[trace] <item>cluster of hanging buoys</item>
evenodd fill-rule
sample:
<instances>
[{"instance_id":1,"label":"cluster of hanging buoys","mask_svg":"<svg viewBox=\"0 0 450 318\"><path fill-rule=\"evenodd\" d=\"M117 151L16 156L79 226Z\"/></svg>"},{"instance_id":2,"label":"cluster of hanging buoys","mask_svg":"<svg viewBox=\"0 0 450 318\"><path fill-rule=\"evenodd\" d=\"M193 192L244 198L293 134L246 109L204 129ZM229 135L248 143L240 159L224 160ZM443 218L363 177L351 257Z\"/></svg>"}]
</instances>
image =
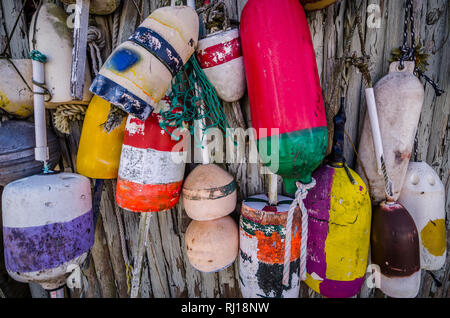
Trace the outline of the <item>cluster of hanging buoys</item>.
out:
<instances>
[{"instance_id":1,"label":"cluster of hanging buoys","mask_svg":"<svg viewBox=\"0 0 450 318\"><path fill-rule=\"evenodd\" d=\"M0 108L10 114L20 118L26 118L33 114L33 93L31 89L32 67L30 59L0 59L0 73L5 80L0 81Z\"/></svg>"},{"instance_id":2,"label":"cluster of hanging buoys","mask_svg":"<svg viewBox=\"0 0 450 318\"><path fill-rule=\"evenodd\" d=\"M414 62L405 62L405 68L401 70L397 61L390 65L390 73L378 81L371 92L366 89L366 97L369 111L365 118L359 150L359 155L364 165L364 170L367 176L373 203L378 204L374 210L373 215L371 238L371 263L380 266L380 289L390 297L415 297L419 291L420 283L420 266L419 243L417 228L412 217L404 207L396 201L400 194L413 148L415 132L417 127L424 98L423 84L412 74ZM358 166L360 172L363 166ZM379 156L380 150L383 156ZM391 179L386 181L387 176Z\"/></svg>"},{"instance_id":3,"label":"cluster of hanging buoys","mask_svg":"<svg viewBox=\"0 0 450 318\"><path fill-rule=\"evenodd\" d=\"M89 10L91 14L102 15L108 15L114 12L119 6L121 1L119 0L91 0L90 2L90 6ZM68 4L75 4L77 0L62 0L63 3Z\"/></svg>"},{"instance_id":4,"label":"cluster of hanging buoys","mask_svg":"<svg viewBox=\"0 0 450 318\"><path fill-rule=\"evenodd\" d=\"M106 132L105 124L107 120L108 114L111 108L111 104L98 96L94 95L88 107L84 120L77 156L77 165L76 163L77 172L87 177L95 179L116 179L118 175L119 165L123 140L125 131L126 118L123 119L121 124L110 132Z\"/></svg>"},{"instance_id":5,"label":"cluster of hanging buoys","mask_svg":"<svg viewBox=\"0 0 450 318\"><path fill-rule=\"evenodd\" d=\"M229 173L215 164L203 164L197 166L188 176L184 182L182 191L184 207L188 216L193 220L186 231L185 239L187 255L192 266L201 272L216 272L224 269L233 263L238 253L238 231L236 223L229 215L236 208L237 194L235 181Z\"/></svg>"},{"instance_id":6,"label":"cluster of hanging buoys","mask_svg":"<svg viewBox=\"0 0 450 318\"><path fill-rule=\"evenodd\" d=\"M185 233L185 244L187 256L191 265L199 271L208 273L220 271L232 265L238 254L239 237L236 223L230 215L236 207L237 197L236 184L232 175L217 165L210 163L209 152L205 133L206 125L206 118L195 120L194 126L196 133L200 140L202 151L202 164L194 168L184 182L182 190L183 205L187 214L192 220ZM199 83L192 83L197 94L202 93ZM200 101L200 110L204 112L204 101ZM188 5L195 8L195 1L188 1Z\"/></svg>"},{"instance_id":7,"label":"cluster of hanging buoys","mask_svg":"<svg viewBox=\"0 0 450 318\"><path fill-rule=\"evenodd\" d=\"M92 92L139 119L145 122L159 102L163 98L171 83L172 78L179 72L194 52L198 42L199 22L198 17L194 9L184 6L176 6L172 7L162 7L152 12L137 29L127 41L119 45L107 60L94 80L90 89Z\"/></svg>"},{"instance_id":8,"label":"cluster of hanging buoys","mask_svg":"<svg viewBox=\"0 0 450 318\"><path fill-rule=\"evenodd\" d=\"M369 251L371 218L371 202L367 188L363 181L354 171L347 167L343 155L345 116L344 104L342 99L340 109L335 118L333 152L328 158L328 162L313 173L313 177L316 181L316 186L310 190L305 202L309 217L307 275L306 284L316 292L327 297L351 297L358 294L365 279Z\"/></svg>"}]
</instances>

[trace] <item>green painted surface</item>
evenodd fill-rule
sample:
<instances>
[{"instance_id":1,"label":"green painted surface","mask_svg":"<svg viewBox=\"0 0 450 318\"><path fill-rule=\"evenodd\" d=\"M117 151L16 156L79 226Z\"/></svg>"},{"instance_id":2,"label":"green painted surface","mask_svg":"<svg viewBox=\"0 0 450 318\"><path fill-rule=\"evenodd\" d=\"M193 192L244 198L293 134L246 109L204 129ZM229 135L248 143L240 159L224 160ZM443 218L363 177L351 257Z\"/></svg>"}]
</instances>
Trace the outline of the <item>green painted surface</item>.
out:
<instances>
[{"instance_id":1,"label":"green painted surface","mask_svg":"<svg viewBox=\"0 0 450 318\"><path fill-rule=\"evenodd\" d=\"M323 160L326 154L328 138L327 127L316 127L318 128L307 129L283 134L260 139L257 142L259 154L266 166L273 172L281 176L284 180L285 188L288 193L294 193L297 189L295 182L299 181L306 184L311 182L311 174L320 164ZM273 138L279 137L279 148L274 144L274 152L280 155L271 156Z\"/></svg>"}]
</instances>

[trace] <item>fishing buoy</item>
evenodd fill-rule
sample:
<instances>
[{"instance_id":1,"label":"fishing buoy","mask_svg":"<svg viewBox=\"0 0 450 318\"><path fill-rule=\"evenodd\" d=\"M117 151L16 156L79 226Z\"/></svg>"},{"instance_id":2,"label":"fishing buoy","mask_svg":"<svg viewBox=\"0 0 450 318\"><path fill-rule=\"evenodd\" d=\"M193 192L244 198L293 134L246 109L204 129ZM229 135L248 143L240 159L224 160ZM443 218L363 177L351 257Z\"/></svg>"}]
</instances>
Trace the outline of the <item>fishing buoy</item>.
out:
<instances>
[{"instance_id":1,"label":"fishing buoy","mask_svg":"<svg viewBox=\"0 0 450 318\"><path fill-rule=\"evenodd\" d=\"M307 275L306 283L312 289L323 296L340 298L353 296L358 294L364 281L368 259L370 239L371 205L369 194L363 181L355 172L348 168L356 184L352 184L347 173L342 164L334 166L325 165L321 167L312 174L317 183L315 187L310 191L305 202L309 215Z\"/></svg>"},{"instance_id":2,"label":"fishing buoy","mask_svg":"<svg viewBox=\"0 0 450 318\"><path fill-rule=\"evenodd\" d=\"M214 164L206 164L204 165L199 165L189 174L184 183L182 191L184 207L188 216L192 219L200 221L204 221L216 219L227 215L233 212L236 205L237 197L236 184L233 177L225 170Z\"/></svg>"},{"instance_id":3,"label":"fishing buoy","mask_svg":"<svg viewBox=\"0 0 450 318\"><path fill-rule=\"evenodd\" d=\"M90 183L88 179L82 176L70 173L36 175L12 182L5 187L2 196L3 239L4 244L5 264L9 275L15 280L28 283L32 282L41 284L46 290L52 290L62 286L70 272L68 268L73 264L81 266L94 242L94 231Z\"/></svg>"},{"instance_id":4,"label":"fishing buoy","mask_svg":"<svg viewBox=\"0 0 450 318\"><path fill-rule=\"evenodd\" d=\"M403 184L413 148L415 135L424 99L424 88L419 79L413 75L415 62L404 62L405 66L403 70L399 70L399 61L390 64L390 73L380 79L374 87L374 94L377 106L377 113L379 121L381 138L383 142L384 160L387 172L393 183L393 200L398 200ZM374 203L378 203L385 198L384 183L383 175L376 157L371 128L368 114L366 114L359 149L359 155L364 165L365 171L369 180L364 180L370 185L370 194ZM363 168L359 164L356 171L363 176Z\"/></svg>"},{"instance_id":5,"label":"fishing buoy","mask_svg":"<svg viewBox=\"0 0 450 318\"><path fill-rule=\"evenodd\" d=\"M25 121L15 121L11 120L0 123L0 186L4 186L13 181L36 174L42 171L43 167L43 163L35 160L35 140L34 133L35 127L33 123ZM47 141L50 155L48 162L49 168L52 169L56 166L60 158L61 153L58 139L51 129L47 129Z\"/></svg>"},{"instance_id":6,"label":"fishing buoy","mask_svg":"<svg viewBox=\"0 0 450 318\"><path fill-rule=\"evenodd\" d=\"M36 11L31 22L29 35L30 47L42 53L47 57L47 61L45 65L45 84L52 97L50 101L45 103L46 108L54 108L61 104L88 104L92 96L88 89L91 82L90 73L87 66L84 81L84 91L82 100L72 100L71 89L71 77L73 38L72 31L67 25L68 16L62 7L50 2L44 1L40 9Z\"/></svg>"},{"instance_id":7,"label":"fishing buoy","mask_svg":"<svg viewBox=\"0 0 450 318\"><path fill-rule=\"evenodd\" d=\"M160 8L152 12L150 16L140 25L132 36L125 42L118 46L105 63L94 80L90 89L92 92L141 120L145 121L153 111L168 89L172 79L189 59L197 46L199 27L199 22L197 14L193 8L183 6Z\"/></svg>"},{"instance_id":8,"label":"fishing buoy","mask_svg":"<svg viewBox=\"0 0 450 318\"><path fill-rule=\"evenodd\" d=\"M305 9L306 10L310 11L319 10L328 7L338 1L336 0L300 0L300 1Z\"/></svg>"},{"instance_id":9,"label":"fishing buoy","mask_svg":"<svg viewBox=\"0 0 450 318\"><path fill-rule=\"evenodd\" d=\"M309 215L308 232L307 275L306 284L312 289L323 296L336 298L351 297L358 294L364 281L368 259L370 240L371 214L371 202L367 188L363 181L354 171L347 167L343 156L345 119L344 100L341 98L341 107L334 119L334 135L333 150L326 163L313 173L313 177L316 181L316 186L310 190L304 203Z\"/></svg>"},{"instance_id":10,"label":"fishing buoy","mask_svg":"<svg viewBox=\"0 0 450 318\"><path fill-rule=\"evenodd\" d=\"M412 298L416 296L419 290L420 284L420 266L419 243L417 229L413 219L406 209L400 204L396 202L381 202L374 210L372 220L371 243L371 263L380 266L380 288L387 296L398 298Z\"/></svg>"},{"instance_id":11,"label":"fishing buoy","mask_svg":"<svg viewBox=\"0 0 450 318\"><path fill-rule=\"evenodd\" d=\"M174 151L174 147L180 142L171 138L174 128L168 127L168 132L159 126L160 114L152 113L145 122L132 116L128 116L120 161L116 198L119 206L125 209L135 212L156 212L171 209L179 200L181 188L184 176L185 162L182 158L186 152Z\"/></svg>"},{"instance_id":12,"label":"fishing buoy","mask_svg":"<svg viewBox=\"0 0 450 318\"><path fill-rule=\"evenodd\" d=\"M239 28L234 28L226 31L222 31L211 34L198 42L197 55L199 63L205 74L215 89L219 97L226 102L235 102L242 98L245 92L246 86L244 63L241 50L241 46L239 32Z\"/></svg>"},{"instance_id":13,"label":"fishing buoy","mask_svg":"<svg viewBox=\"0 0 450 318\"><path fill-rule=\"evenodd\" d=\"M30 59L14 59L8 60L4 59L0 59L0 73L5 80L0 81L0 108L11 114L21 118L26 118L33 114L33 93L31 89L32 85L32 64Z\"/></svg>"},{"instance_id":14,"label":"fishing buoy","mask_svg":"<svg viewBox=\"0 0 450 318\"><path fill-rule=\"evenodd\" d=\"M270 205L268 197L263 194L252 196L243 201L242 205L240 223L240 288L244 298L262 298L271 297L295 298L299 296L300 280L299 274L301 235L301 215L300 208L296 208L293 219L293 228L291 236L291 247L289 281L289 286L283 286L282 281L285 247L286 225L288 212L292 199L278 194L278 203L274 206Z\"/></svg>"},{"instance_id":15,"label":"fishing buoy","mask_svg":"<svg viewBox=\"0 0 450 318\"><path fill-rule=\"evenodd\" d=\"M408 167L404 184L398 201L406 208L413 218L419 234L421 268L432 271L440 269L445 264L447 244L446 239L446 231L445 220L446 216L445 209L445 188L436 172L425 162L410 162Z\"/></svg>"},{"instance_id":16,"label":"fishing buoy","mask_svg":"<svg viewBox=\"0 0 450 318\"><path fill-rule=\"evenodd\" d=\"M90 0L90 8L89 12L92 14L99 15L107 15L112 13L117 9L120 4L120 0ZM75 4L77 0L62 0L63 3L68 4Z\"/></svg>"},{"instance_id":17,"label":"fishing buoy","mask_svg":"<svg viewBox=\"0 0 450 318\"><path fill-rule=\"evenodd\" d=\"M269 166L272 172L282 176L284 180L285 188L288 193L294 193L297 189L295 182L300 181L304 184L311 183L311 174L319 165L325 156L328 136L324 105L310 31L303 8L297 0L249 0L243 10L241 20L241 31L242 45L252 121L252 126L256 129L258 150L263 163ZM266 22L270 15L271 23ZM279 147L275 146L279 140Z\"/></svg>"},{"instance_id":18,"label":"fishing buoy","mask_svg":"<svg viewBox=\"0 0 450 318\"><path fill-rule=\"evenodd\" d=\"M238 254L239 238L239 232L236 222L229 216L223 217L208 221L199 221L193 220L189 225L185 234L186 249L188 258L191 265L198 270L207 273L220 271L231 265L234 261Z\"/></svg>"},{"instance_id":19,"label":"fishing buoy","mask_svg":"<svg viewBox=\"0 0 450 318\"><path fill-rule=\"evenodd\" d=\"M95 179L116 179L118 175L119 164L120 160L122 145L125 129L126 119L124 118L122 124L108 133L103 126L107 120L108 114L111 107L110 103L95 95L92 99L86 113L83 125L77 157L77 172L87 177Z\"/></svg>"}]
</instances>

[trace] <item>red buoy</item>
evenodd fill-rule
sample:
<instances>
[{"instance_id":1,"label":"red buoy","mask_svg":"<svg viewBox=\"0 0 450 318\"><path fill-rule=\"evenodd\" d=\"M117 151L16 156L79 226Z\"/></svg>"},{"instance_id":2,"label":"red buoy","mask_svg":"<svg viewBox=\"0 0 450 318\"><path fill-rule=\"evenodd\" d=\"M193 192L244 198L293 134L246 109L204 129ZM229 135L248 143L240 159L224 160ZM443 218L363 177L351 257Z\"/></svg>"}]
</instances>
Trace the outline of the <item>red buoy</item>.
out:
<instances>
[{"instance_id":1,"label":"red buoy","mask_svg":"<svg viewBox=\"0 0 450 318\"><path fill-rule=\"evenodd\" d=\"M269 166L273 173L281 175L285 182L286 191L292 193L296 191L295 181L311 183L311 174L319 165L325 156L327 145L327 125L324 105L310 31L304 11L298 0L249 0L243 10L241 20L241 38L251 112L252 124L257 132L257 140L259 153L264 163L271 162L277 164L278 169ZM279 137L279 160L269 153L275 136ZM279 128L278 134L271 131L272 128ZM258 129L267 129L267 135Z\"/></svg>"}]
</instances>

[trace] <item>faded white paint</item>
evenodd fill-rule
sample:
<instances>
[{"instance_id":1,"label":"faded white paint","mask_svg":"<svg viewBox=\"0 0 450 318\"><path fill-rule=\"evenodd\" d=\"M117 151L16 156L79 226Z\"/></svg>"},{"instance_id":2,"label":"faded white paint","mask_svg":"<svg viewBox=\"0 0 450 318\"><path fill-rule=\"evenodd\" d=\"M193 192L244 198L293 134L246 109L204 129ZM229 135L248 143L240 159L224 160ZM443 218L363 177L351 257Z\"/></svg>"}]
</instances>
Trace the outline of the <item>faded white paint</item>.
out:
<instances>
[{"instance_id":1,"label":"faded white paint","mask_svg":"<svg viewBox=\"0 0 450 318\"><path fill-rule=\"evenodd\" d=\"M185 164L184 162L178 163L173 160L172 152L160 151L151 148L145 149L137 148L123 144L119 170L119 177L126 180L141 184L166 184L176 182L183 180L184 174ZM180 155L186 156L186 153L180 153Z\"/></svg>"},{"instance_id":2,"label":"faded white paint","mask_svg":"<svg viewBox=\"0 0 450 318\"><path fill-rule=\"evenodd\" d=\"M242 98L245 93L246 87L246 79L243 58L242 56L227 62L210 68L202 69L214 87L219 97L226 102L235 102ZM239 30L236 28L231 30L213 34L199 41L198 50L202 50L215 45L228 42L239 37ZM230 46L227 50L231 50Z\"/></svg>"},{"instance_id":3,"label":"faded white paint","mask_svg":"<svg viewBox=\"0 0 450 318\"><path fill-rule=\"evenodd\" d=\"M70 173L59 173L52 175L36 175L15 181L7 185L4 189L2 197L2 207L3 227L20 228L67 222L84 214L92 209L91 189L89 179L81 175Z\"/></svg>"},{"instance_id":4,"label":"faded white paint","mask_svg":"<svg viewBox=\"0 0 450 318\"><path fill-rule=\"evenodd\" d=\"M398 201L405 207L413 218L419 233L420 248L421 268L428 270L438 270L445 264L446 256L446 249L442 255L436 256L432 254L423 244L422 239L422 231L428 223L438 220L445 222L446 215L445 212L445 189L443 184L434 170L426 162L410 162L408 168L403 188ZM436 229L436 231L440 230L444 231L444 233L440 233L445 241L445 227Z\"/></svg>"},{"instance_id":5,"label":"faded white paint","mask_svg":"<svg viewBox=\"0 0 450 318\"><path fill-rule=\"evenodd\" d=\"M380 290L388 296L395 298L412 298L416 297L419 291L421 275L421 271L419 270L409 277L401 278L391 278L384 275L380 273Z\"/></svg>"},{"instance_id":6,"label":"faded white paint","mask_svg":"<svg viewBox=\"0 0 450 318\"><path fill-rule=\"evenodd\" d=\"M405 61L405 69L401 71L397 69L398 63L391 63L390 73L379 80L374 87L375 97L386 166L387 172L393 183L393 197L396 201L400 194L413 147L415 135L424 99L424 88L419 79L412 74L414 63ZM378 173L377 161L374 149L374 144L368 114L366 114L359 149L359 155L369 179L364 181L369 184L371 197L375 204L385 199L384 177ZM358 165L358 173L365 179L363 168Z\"/></svg>"},{"instance_id":7,"label":"faded white paint","mask_svg":"<svg viewBox=\"0 0 450 318\"><path fill-rule=\"evenodd\" d=\"M57 267L50 269L39 271L32 272L22 273L7 271L10 276L15 280L20 282L29 283L37 283L41 285L44 289L51 290L58 288L66 284L66 279L70 273L69 269L73 267L73 265L80 266L86 259L88 252L86 252L81 255Z\"/></svg>"}]
</instances>

